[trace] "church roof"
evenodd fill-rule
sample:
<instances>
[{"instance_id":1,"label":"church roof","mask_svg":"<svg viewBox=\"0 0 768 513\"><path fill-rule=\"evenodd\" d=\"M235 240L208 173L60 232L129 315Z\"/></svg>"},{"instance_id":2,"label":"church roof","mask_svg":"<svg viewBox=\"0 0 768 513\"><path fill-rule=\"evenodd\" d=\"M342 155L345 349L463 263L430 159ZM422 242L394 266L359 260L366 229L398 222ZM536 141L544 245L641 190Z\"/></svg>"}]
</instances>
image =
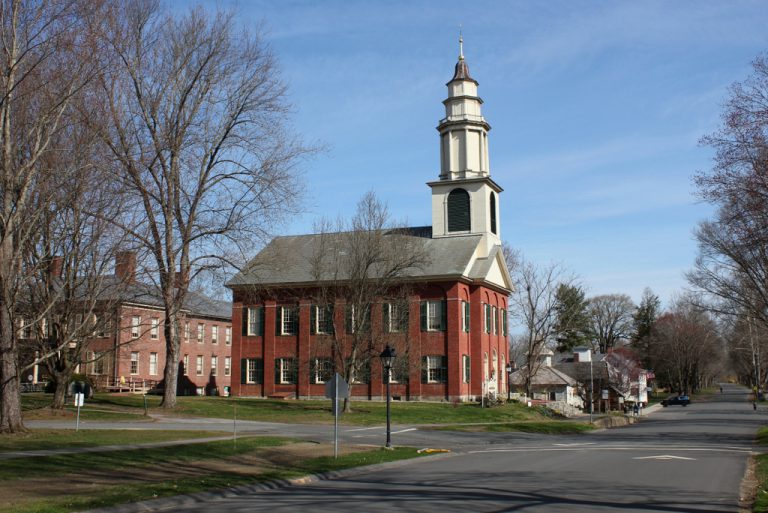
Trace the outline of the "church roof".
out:
<instances>
[{"instance_id":1,"label":"church roof","mask_svg":"<svg viewBox=\"0 0 768 513\"><path fill-rule=\"evenodd\" d=\"M385 231L385 237L397 237L402 238L397 244L406 244L425 255L424 262L414 267L407 269L401 274L402 278L423 280L453 278L465 278L471 280L485 280L500 252L495 246L487 258L476 258L477 250L483 235L472 235L436 238L431 238L431 227L411 227ZM248 264L245 269L232 278L226 285L231 288L248 285L270 286L275 285L311 286L313 284L331 280L331 276L318 276L318 272L313 264L323 247L323 235L317 234L276 237L254 258ZM325 251L334 250L343 255L345 251L343 245L333 249L327 245ZM346 276L333 275L332 280L344 280ZM332 271L339 272L342 265Z\"/></svg>"}]
</instances>

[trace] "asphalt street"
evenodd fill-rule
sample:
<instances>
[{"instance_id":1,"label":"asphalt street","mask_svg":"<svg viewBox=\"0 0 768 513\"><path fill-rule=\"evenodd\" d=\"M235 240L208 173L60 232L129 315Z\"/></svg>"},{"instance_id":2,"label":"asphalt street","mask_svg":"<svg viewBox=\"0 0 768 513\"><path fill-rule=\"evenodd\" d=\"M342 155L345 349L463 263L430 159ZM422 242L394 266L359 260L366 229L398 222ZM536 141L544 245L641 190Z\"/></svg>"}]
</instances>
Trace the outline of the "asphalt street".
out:
<instances>
[{"instance_id":1,"label":"asphalt street","mask_svg":"<svg viewBox=\"0 0 768 513\"><path fill-rule=\"evenodd\" d=\"M393 441L397 445L451 449L447 456L410 461L401 465L377 467L341 477L194 504L188 499L162 511L185 512L261 512L278 513L308 510L314 513L347 511L362 512L643 512L739 512L739 488L757 429L768 422L768 409L753 410L745 388L727 384L724 391L708 401L659 409L632 426L573 436L549 436L515 433L460 433L420 429L415 426L393 426ZM292 426L253 422L240 422L237 431L278 434L320 440L332 440L332 426ZM232 431L233 422L198 419L158 419L151 427ZM383 445L384 426L369 428L342 427L341 443Z\"/></svg>"}]
</instances>

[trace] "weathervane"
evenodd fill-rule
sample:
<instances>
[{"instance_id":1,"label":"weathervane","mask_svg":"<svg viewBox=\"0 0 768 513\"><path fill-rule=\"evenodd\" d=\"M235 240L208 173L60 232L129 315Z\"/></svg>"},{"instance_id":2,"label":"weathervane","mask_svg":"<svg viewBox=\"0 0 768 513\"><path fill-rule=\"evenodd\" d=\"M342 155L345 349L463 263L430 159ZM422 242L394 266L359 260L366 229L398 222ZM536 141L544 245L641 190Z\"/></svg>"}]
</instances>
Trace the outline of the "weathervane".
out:
<instances>
[{"instance_id":1,"label":"weathervane","mask_svg":"<svg viewBox=\"0 0 768 513\"><path fill-rule=\"evenodd\" d=\"M460 24L459 26L460 30L459 43L460 47L459 60L462 61L464 60L463 51L463 44L462 29L462 25Z\"/></svg>"}]
</instances>

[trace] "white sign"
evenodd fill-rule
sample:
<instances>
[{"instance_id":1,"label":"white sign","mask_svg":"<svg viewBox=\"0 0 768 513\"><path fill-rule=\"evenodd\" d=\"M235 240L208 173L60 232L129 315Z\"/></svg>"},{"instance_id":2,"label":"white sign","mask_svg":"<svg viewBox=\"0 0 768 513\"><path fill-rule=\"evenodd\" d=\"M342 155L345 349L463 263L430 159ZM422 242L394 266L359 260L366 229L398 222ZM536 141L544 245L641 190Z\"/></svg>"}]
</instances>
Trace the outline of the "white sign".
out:
<instances>
[{"instance_id":1,"label":"white sign","mask_svg":"<svg viewBox=\"0 0 768 513\"><path fill-rule=\"evenodd\" d=\"M84 404L84 394L82 393L78 393L74 394L74 396L75 401L74 406L78 407L82 407Z\"/></svg>"},{"instance_id":2,"label":"white sign","mask_svg":"<svg viewBox=\"0 0 768 513\"><path fill-rule=\"evenodd\" d=\"M602 390L602 399L605 400L609 399L609 391L607 390Z\"/></svg>"}]
</instances>

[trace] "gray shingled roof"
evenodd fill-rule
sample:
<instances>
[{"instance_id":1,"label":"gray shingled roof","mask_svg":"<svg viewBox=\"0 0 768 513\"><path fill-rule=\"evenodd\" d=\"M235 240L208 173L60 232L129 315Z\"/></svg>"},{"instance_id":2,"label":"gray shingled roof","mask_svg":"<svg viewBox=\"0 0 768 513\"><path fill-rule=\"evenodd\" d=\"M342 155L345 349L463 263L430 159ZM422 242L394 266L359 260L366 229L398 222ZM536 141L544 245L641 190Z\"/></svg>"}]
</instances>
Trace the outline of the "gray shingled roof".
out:
<instances>
[{"instance_id":1,"label":"gray shingled roof","mask_svg":"<svg viewBox=\"0 0 768 513\"><path fill-rule=\"evenodd\" d=\"M99 300L110 301L117 301L159 308L163 308L163 301L159 290L156 286L141 282L136 282L128 284L124 283L116 276L106 276L99 294ZM213 300L202 294L189 290L184 301L183 309L195 316L231 319L232 313L231 302L225 301Z\"/></svg>"},{"instance_id":2,"label":"gray shingled roof","mask_svg":"<svg viewBox=\"0 0 768 513\"><path fill-rule=\"evenodd\" d=\"M552 367L541 366L531 380L531 385L562 385L575 386L579 383L572 377ZM525 381L525 369L521 369L511 374L510 381L510 385L523 385Z\"/></svg>"},{"instance_id":3,"label":"gray shingled roof","mask_svg":"<svg viewBox=\"0 0 768 513\"><path fill-rule=\"evenodd\" d=\"M284 236L273 239L245 268L226 284L231 288L247 285L295 285L316 283L323 280L318 278L313 271L312 259L322 246L322 235L311 234L296 236ZM466 271L483 236L471 235L440 238L431 238L431 227L412 227L387 231L385 237L405 237L397 244L410 244L426 253L426 262L418 267L411 268L404 273L402 277L427 279L450 276L454 277L463 276L474 279L483 278L492 264L498 249L494 249L489 257L476 260L471 270ZM340 247L338 251L343 254L344 248Z\"/></svg>"}]
</instances>

